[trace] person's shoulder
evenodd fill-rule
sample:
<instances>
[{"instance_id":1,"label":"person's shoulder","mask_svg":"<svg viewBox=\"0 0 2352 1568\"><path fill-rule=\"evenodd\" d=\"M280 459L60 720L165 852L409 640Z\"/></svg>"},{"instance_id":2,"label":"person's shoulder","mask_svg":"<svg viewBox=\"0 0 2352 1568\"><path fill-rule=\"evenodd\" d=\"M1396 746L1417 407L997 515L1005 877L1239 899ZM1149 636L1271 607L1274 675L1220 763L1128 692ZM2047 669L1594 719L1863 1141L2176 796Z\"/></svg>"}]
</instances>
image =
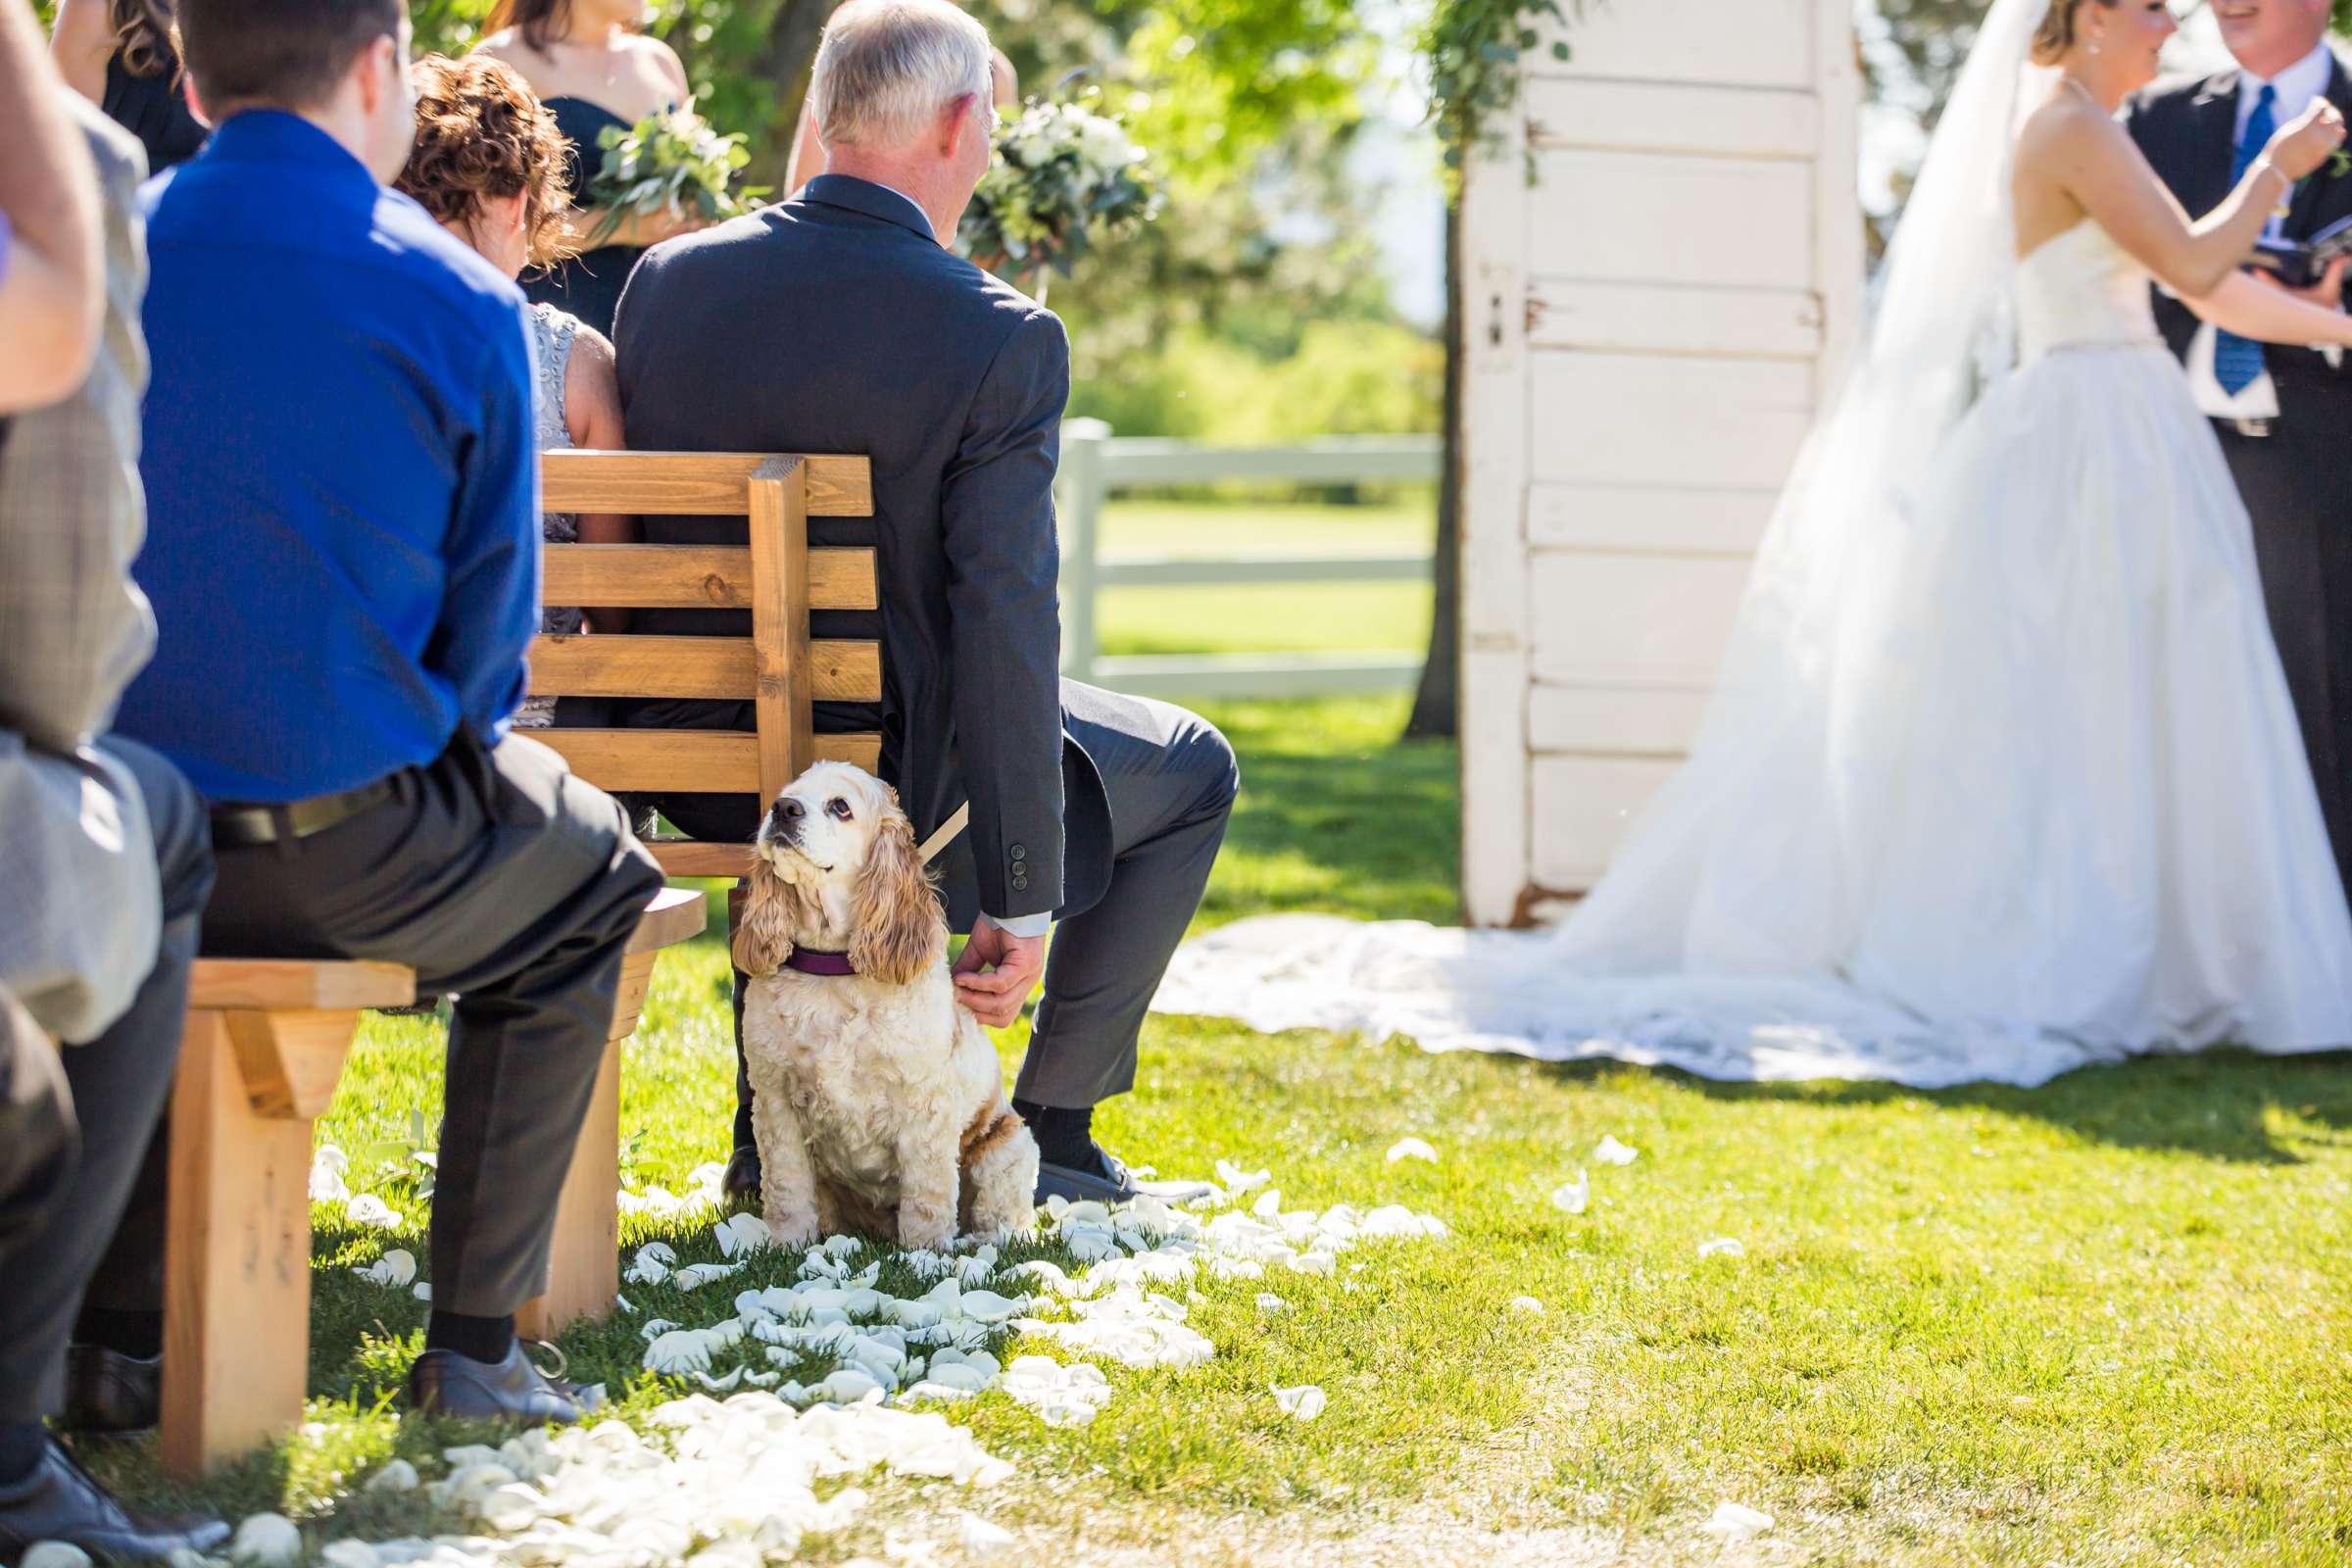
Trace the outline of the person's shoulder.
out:
<instances>
[{"instance_id":1,"label":"person's shoulder","mask_svg":"<svg viewBox=\"0 0 2352 1568\"><path fill-rule=\"evenodd\" d=\"M518 286L479 254L447 232L421 206L406 194L386 187L377 194L371 238L378 256L421 289L478 323L501 319L518 319L524 303Z\"/></svg>"},{"instance_id":2,"label":"person's shoulder","mask_svg":"<svg viewBox=\"0 0 2352 1568\"><path fill-rule=\"evenodd\" d=\"M2198 102L2228 90L2236 72L2168 74L2131 96L2126 102L2126 118L2136 125L2152 125L2170 123Z\"/></svg>"},{"instance_id":3,"label":"person's shoulder","mask_svg":"<svg viewBox=\"0 0 2352 1568\"><path fill-rule=\"evenodd\" d=\"M2017 144L2019 158L2028 159L2053 147L2111 137L2117 132L2117 122L2082 94L2070 91L2055 91L2030 113L2018 131Z\"/></svg>"},{"instance_id":4,"label":"person's shoulder","mask_svg":"<svg viewBox=\"0 0 2352 1568\"><path fill-rule=\"evenodd\" d=\"M148 177L147 157L142 143L78 93L61 86L59 95L84 137L99 173L101 184L110 202L125 203Z\"/></svg>"},{"instance_id":5,"label":"person's shoulder","mask_svg":"<svg viewBox=\"0 0 2352 1568\"><path fill-rule=\"evenodd\" d=\"M681 58L666 41L647 34L631 34L630 46L652 60L659 71L668 78L681 99L690 92L690 81Z\"/></svg>"}]
</instances>

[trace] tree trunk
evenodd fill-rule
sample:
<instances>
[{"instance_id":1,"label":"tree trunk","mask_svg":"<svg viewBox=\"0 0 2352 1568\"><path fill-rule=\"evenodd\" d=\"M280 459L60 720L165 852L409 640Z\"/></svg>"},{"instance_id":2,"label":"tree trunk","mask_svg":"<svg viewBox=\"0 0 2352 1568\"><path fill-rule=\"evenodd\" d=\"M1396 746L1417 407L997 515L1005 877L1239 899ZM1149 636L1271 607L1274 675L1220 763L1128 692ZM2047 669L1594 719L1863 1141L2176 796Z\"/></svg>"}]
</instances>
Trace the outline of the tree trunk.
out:
<instances>
[{"instance_id":1,"label":"tree trunk","mask_svg":"<svg viewBox=\"0 0 2352 1568\"><path fill-rule=\"evenodd\" d=\"M1441 473L1438 488L1434 578L1435 602L1427 659L1404 733L1408 737L1452 737L1458 730L1460 532L1458 479L1462 451L1462 395L1463 362L1460 213L1458 198L1448 200L1445 223L1445 373Z\"/></svg>"},{"instance_id":2,"label":"tree trunk","mask_svg":"<svg viewBox=\"0 0 2352 1568\"><path fill-rule=\"evenodd\" d=\"M772 19L758 74L775 85L777 96L777 131L758 153L746 175L748 182L772 186L779 198L791 194L784 190L787 169L815 54L826 21L843 0L782 0Z\"/></svg>"}]
</instances>

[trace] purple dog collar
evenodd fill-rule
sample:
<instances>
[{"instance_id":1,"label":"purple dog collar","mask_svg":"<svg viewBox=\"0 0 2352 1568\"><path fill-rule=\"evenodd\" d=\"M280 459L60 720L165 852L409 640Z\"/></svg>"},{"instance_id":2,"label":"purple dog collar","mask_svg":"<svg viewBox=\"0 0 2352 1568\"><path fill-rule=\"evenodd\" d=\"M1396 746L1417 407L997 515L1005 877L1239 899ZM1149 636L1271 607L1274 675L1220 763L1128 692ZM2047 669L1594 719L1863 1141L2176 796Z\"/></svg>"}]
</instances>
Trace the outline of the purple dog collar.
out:
<instances>
[{"instance_id":1,"label":"purple dog collar","mask_svg":"<svg viewBox=\"0 0 2352 1568\"><path fill-rule=\"evenodd\" d=\"M822 952L796 947L785 960L785 967L808 974L834 977L855 975L857 971L846 953Z\"/></svg>"}]
</instances>

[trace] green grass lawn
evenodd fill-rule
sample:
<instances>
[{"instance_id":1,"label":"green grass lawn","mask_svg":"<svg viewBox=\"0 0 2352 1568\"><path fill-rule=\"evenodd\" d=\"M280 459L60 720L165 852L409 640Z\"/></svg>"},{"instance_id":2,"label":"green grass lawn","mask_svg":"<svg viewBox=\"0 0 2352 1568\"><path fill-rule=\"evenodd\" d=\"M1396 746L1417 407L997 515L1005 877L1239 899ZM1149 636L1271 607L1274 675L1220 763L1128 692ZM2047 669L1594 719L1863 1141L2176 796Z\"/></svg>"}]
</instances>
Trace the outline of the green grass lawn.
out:
<instances>
[{"instance_id":1,"label":"green grass lawn","mask_svg":"<svg viewBox=\"0 0 2352 1568\"><path fill-rule=\"evenodd\" d=\"M955 1541L954 1512L967 1506L1022 1534L1016 1563L1347 1564L2339 1564L2352 1559L2352 1079L2343 1056L2271 1060L2230 1052L2077 1073L2041 1090L1715 1085L1675 1073L1445 1054L1312 1034L1259 1035L1216 1020L1152 1018L1137 1094L1106 1105L1099 1125L1112 1147L1168 1174L1205 1173L1218 1156L1272 1169L1289 1206L1403 1202L1448 1221L1450 1241L1362 1250L1332 1278L1284 1277L1288 1313L1259 1313L1261 1282L1199 1280L1190 1322L1217 1344L1212 1363L1188 1372L1112 1372L1117 1395L1092 1426L1053 1429L997 1394L956 1410L1019 1475L989 1494L865 1478L874 1501L857 1528L804 1544L804 1558L830 1563ZM1276 908L1456 919L1454 752L1446 745L1396 745L1402 699L1210 705L1243 757L1244 792L1201 923ZM409 1181L373 1184L407 1218L401 1233L359 1232L319 1210L310 1427L196 1495L232 1512L282 1507L315 1542L459 1527L354 1484L394 1451L432 1471L440 1446L480 1436L402 1417L395 1392L424 1308L348 1272L393 1244L424 1255L421 1205ZM726 1149L731 1091L723 951L715 935L664 956L624 1071L630 1179L672 1187ZM371 1018L320 1136L354 1152L438 1115L441 1028L435 1021ZM573 1375L607 1382L627 1416L666 1396L638 1366L637 1317L565 1334ZM642 1312L709 1322L737 1287L789 1276L794 1259L768 1254L752 1275L694 1297L627 1286ZM1722 1545L1699 1527L1725 1498L1773 1512L1777 1526L1748 1545ZM85 1449L126 1491L170 1499L137 1446ZM687 1260L716 1256L707 1225L627 1221L625 1243L668 1239ZM1331 1403L1312 1425L1279 1414L1268 1387L1317 1383ZM1572 1217L1546 1199L1581 1167L1592 1173L1592 1208ZM1590 1158L1604 1134L1642 1151L1627 1169ZM1439 1163L1384 1161L1402 1136L1428 1139ZM1739 1239L1743 1256L1699 1256L1714 1237Z\"/></svg>"},{"instance_id":2,"label":"green grass lawn","mask_svg":"<svg viewBox=\"0 0 2352 1568\"><path fill-rule=\"evenodd\" d=\"M1120 587L1103 590L1099 599L1101 652L1113 656L1207 653L1421 650L1427 646L1432 600L1427 585L1399 582L1198 587ZM1434 497L1423 494L1411 500L1363 506L1323 506L1300 503L1233 504L1114 499L1104 510L1101 544L1102 554L1211 558L1250 553L1345 554L1428 549L1435 534Z\"/></svg>"}]
</instances>

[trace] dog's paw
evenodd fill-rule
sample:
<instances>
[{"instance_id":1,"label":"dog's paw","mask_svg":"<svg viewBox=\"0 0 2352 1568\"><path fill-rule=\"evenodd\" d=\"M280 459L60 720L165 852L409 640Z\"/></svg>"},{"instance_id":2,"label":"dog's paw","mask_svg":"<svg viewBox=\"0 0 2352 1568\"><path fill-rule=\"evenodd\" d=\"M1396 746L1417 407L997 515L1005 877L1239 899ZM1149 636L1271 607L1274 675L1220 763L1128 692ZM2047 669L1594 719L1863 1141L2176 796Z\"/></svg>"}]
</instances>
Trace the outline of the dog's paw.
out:
<instances>
[{"instance_id":1,"label":"dog's paw","mask_svg":"<svg viewBox=\"0 0 2352 1568\"><path fill-rule=\"evenodd\" d=\"M805 1249L816 1245L822 1238L822 1229L814 1217L780 1219L771 1216L764 1220L777 1246L787 1249Z\"/></svg>"},{"instance_id":2,"label":"dog's paw","mask_svg":"<svg viewBox=\"0 0 2352 1568\"><path fill-rule=\"evenodd\" d=\"M902 1250L943 1251L952 1250L957 1239L953 1223L937 1226L907 1223L902 1216L899 1239Z\"/></svg>"}]
</instances>

